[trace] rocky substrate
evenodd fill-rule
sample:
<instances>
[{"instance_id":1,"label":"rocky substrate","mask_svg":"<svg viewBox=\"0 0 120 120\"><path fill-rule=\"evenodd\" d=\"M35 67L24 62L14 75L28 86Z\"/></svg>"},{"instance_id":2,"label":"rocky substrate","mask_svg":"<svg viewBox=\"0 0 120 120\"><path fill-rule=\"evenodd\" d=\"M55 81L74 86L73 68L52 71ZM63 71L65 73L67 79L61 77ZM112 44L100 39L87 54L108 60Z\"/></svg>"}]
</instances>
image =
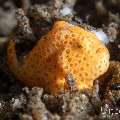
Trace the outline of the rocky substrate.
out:
<instances>
[{"instance_id":1,"label":"rocky substrate","mask_svg":"<svg viewBox=\"0 0 120 120\"><path fill-rule=\"evenodd\" d=\"M113 120L120 120L120 0L110 0L106 1L98 0L41 0L26 0L26 2L23 0L19 1L15 0L8 0L6 1L0 0L0 120L74 120ZM6 63L7 58L6 55L7 42L12 34L16 37L17 46L16 46L18 58L20 59L30 51L36 43L37 40L51 29L51 27L56 20L64 20L90 30L95 30L98 35L103 41L106 45L109 50L111 55L109 68L107 72L94 81L92 91L84 90L80 91L75 89L55 96L45 93L43 89L37 87L29 88L23 85L18 81L16 79L9 69Z\"/></svg>"}]
</instances>

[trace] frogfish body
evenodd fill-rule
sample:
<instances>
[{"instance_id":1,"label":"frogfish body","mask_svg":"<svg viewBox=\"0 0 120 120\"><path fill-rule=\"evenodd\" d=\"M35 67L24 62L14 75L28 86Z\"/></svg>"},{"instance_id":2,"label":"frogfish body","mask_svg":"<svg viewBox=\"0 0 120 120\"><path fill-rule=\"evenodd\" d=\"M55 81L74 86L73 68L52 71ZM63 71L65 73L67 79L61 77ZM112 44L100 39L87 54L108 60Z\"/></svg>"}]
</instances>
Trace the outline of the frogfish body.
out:
<instances>
[{"instance_id":1,"label":"frogfish body","mask_svg":"<svg viewBox=\"0 0 120 120\"><path fill-rule=\"evenodd\" d=\"M19 80L29 87L38 86L42 87L47 91L53 94L55 94L61 91L68 89L66 84L66 76L68 73L72 74L77 86L79 89L88 88L92 88L93 82L95 79L101 75L106 72L109 66L109 53L107 49L103 43L97 38L95 34L80 27L72 25L64 21L56 21L52 29L49 33L45 35L39 40L38 41L36 45L21 61L17 59L16 54L15 44L14 40L10 40L9 43L8 47L7 52L8 61L7 62L10 69L18 80Z\"/></svg>"}]
</instances>

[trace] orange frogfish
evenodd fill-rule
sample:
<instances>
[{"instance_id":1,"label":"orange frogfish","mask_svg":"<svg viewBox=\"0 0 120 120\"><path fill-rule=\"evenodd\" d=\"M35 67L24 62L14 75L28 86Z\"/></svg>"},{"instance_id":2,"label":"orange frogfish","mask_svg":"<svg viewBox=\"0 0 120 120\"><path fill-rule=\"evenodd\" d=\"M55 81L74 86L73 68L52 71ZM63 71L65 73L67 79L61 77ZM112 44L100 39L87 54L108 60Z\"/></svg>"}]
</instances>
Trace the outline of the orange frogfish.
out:
<instances>
[{"instance_id":1,"label":"orange frogfish","mask_svg":"<svg viewBox=\"0 0 120 120\"><path fill-rule=\"evenodd\" d=\"M15 76L16 78L26 85L30 87L37 86L42 87L48 92L54 94L56 94L62 91L64 91L68 89L66 81L66 76L69 72L73 77L76 83L78 89L91 88L92 88L94 80L106 72L109 66L109 59L110 57L108 49L105 46L97 37L95 34L89 31L77 26L67 23L69 22L61 21L57 21L53 26L52 30L42 37L28 54L20 60L17 59L15 46L16 44L12 38L9 42L7 52L7 62L9 67L11 71Z\"/></svg>"}]
</instances>

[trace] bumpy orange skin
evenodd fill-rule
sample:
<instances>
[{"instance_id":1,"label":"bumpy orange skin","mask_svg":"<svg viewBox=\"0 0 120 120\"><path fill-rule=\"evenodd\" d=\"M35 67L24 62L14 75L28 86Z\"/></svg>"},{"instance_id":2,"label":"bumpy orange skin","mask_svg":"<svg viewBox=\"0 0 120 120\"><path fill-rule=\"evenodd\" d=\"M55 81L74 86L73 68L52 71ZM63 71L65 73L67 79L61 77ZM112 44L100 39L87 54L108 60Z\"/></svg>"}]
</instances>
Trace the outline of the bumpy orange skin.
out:
<instances>
[{"instance_id":1,"label":"bumpy orange skin","mask_svg":"<svg viewBox=\"0 0 120 120\"><path fill-rule=\"evenodd\" d=\"M54 24L54 25L52 30L46 35L41 38L36 45L30 52L30 53L25 56L22 61L18 61L16 55L15 47L15 43L12 39L9 43L7 53L8 59L8 63L10 70L15 74L16 78L23 82L26 85L31 87L34 86L38 86L42 87L49 92L54 94L59 92L62 90L66 90L66 83L65 79L67 74L71 73L76 82L78 88L80 89L87 88L91 88L95 79L107 71L109 64L109 53L107 49L104 45L96 36L96 35L84 29L77 26L74 26L64 21L59 21Z\"/></svg>"}]
</instances>

